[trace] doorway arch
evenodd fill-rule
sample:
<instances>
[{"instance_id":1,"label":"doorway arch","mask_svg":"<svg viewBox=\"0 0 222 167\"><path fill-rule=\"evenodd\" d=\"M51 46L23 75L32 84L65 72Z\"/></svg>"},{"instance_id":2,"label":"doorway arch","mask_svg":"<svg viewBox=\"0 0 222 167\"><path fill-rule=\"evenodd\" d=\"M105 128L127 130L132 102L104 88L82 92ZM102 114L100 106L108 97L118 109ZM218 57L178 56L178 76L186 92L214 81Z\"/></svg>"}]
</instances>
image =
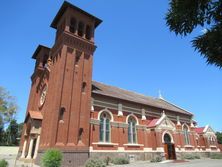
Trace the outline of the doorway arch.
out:
<instances>
[{"instance_id":1,"label":"doorway arch","mask_svg":"<svg viewBox=\"0 0 222 167\"><path fill-rule=\"evenodd\" d=\"M169 133L165 132L165 134L164 132L162 137L164 145L165 158L171 160L176 159L175 146L174 144L172 135Z\"/></svg>"}]
</instances>

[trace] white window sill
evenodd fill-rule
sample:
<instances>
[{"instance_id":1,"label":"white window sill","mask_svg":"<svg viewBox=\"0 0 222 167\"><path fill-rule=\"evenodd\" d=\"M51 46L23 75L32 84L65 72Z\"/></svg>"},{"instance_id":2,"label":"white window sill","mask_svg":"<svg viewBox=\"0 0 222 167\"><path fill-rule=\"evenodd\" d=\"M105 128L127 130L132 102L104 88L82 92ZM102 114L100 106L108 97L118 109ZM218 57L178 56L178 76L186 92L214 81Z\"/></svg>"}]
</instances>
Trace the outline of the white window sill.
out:
<instances>
[{"instance_id":1,"label":"white window sill","mask_svg":"<svg viewBox=\"0 0 222 167\"><path fill-rule=\"evenodd\" d=\"M210 148L217 148L217 146L215 145L210 145Z\"/></svg>"},{"instance_id":2,"label":"white window sill","mask_svg":"<svg viewBox=\"0 0 222 167\"><path fill-rule=\"evenodd\" d=\"M106 142L99 142L95 143L91 143L94 145L98 145L111 146L115 146L120 145L118 143L114 143Z\"/></svg>"},{"instance_id":3,"label":"white window sill","mask_svg":"<svg viewBox=\"0 0 222 167\"><path fill-rule=\"evenodd\" d=\"M195 146L189 145L184 145L185 148L193 148Z\"/></svg>"},{"instance_id":4,"label":"white window sill","mask_svg":"<svg viewBox=\"0 0 222 167\"><path fill-rule=\"evenodd\" d=\"M135 147L141 146L145 146L142 144L130 143L126 144L122 144L125 146L129 146L130 148L130 146L134 147L137 146Z\"/></svg>"}]
</instances>

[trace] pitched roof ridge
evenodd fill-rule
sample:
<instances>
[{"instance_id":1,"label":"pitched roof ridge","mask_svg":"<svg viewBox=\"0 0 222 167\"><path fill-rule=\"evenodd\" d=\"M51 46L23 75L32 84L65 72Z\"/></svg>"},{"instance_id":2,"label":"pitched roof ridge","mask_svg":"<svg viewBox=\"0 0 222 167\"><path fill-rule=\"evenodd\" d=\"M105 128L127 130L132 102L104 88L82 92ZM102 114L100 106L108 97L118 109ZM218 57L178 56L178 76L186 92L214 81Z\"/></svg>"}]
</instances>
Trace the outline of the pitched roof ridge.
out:
<instances>
[{"instance_id":1,"label":"pitched roof ridge","mask_svg":"<svg viewBox=\"0 0 222 167\"><path fill-rule=\"evenodd\" d=\"M171 105L172 105L177 108L182 110L192 115L194 115L192 113L181 107L180 107L177 105L168 101L164 99L158 99L161 100Z\"/></svg>"},{"instance_id":2,"label":"pitched roof ridge","mask_svg":"<svg viewBox=\"0 0 222 167\"><path fill-rule=\"evenodd\" d=\"M116 88L124 91L136 94L147 98L147 97L152 99L155 100L156 100L156 98L151 96L150 96L140 93L137 92L132 90L129 90L115 86L106 84L101 82L95 81L93 79L93 83L94 82L107 86Z\"/></svg>"}]
</instances>

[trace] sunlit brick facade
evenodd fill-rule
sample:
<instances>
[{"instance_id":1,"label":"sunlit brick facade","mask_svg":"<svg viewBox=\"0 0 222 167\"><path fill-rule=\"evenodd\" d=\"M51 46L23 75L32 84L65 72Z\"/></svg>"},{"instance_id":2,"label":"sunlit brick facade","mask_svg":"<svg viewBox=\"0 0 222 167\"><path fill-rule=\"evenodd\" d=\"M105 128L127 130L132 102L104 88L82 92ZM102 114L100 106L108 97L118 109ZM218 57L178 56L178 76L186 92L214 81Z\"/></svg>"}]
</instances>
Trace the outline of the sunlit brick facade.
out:
<instances>
[{"instance_id":1,"label":"sunlit brick facade","mask_svg":"<svg viewBox=\"0 0 222 167\"><path fill-rule=\"evenodd\" d=\"M110 157L123 156L135 160L147 160L157 156L161 156L166 159L179 159L185 153L193 152L203 154L209 152L217 152L218 148L216 137L213 130L208 126L201 128L196 128L196 122L192 120L193 114L161 98L154 98L97 82L92 80L93 54L96 48L94 41L95 30L102 21L94 16L78 8L65 1L50 26L56 30L56 36L54 45L50 48L40 45L37 48L32 57L36 62L34 72L31 78L32 82L28 104L18 158L25 161L34 160L38 164L42 155L47 149L56 148L63 152L63 166L80 166L90 157Z\"/></svg>"}]
</instances>

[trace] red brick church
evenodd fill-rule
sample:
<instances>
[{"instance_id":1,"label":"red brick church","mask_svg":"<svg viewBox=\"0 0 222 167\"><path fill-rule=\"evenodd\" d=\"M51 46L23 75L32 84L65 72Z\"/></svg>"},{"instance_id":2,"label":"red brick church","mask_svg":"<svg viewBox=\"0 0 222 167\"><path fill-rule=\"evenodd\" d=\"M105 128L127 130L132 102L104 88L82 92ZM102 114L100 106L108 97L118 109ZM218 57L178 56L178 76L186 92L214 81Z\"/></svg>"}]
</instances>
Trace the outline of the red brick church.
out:
<instances>
[{"instance_id":1,"label":"red brick church","mask_svg":"<svg viewBox=\"0 0 222 167\"><path fill-rule=\"evenodd\" d=\"M38 164L42 155L47 149L56 148L62 151L63 155L63 166L80 166L90 157L97 157L95 156L108 157L123 156L135 160L148 160L156 156L162 156L166 159L179 159L183 154L190 153L197 153L203 156L210 152L219 152L215 133L209 125L201 128L196 127L196 122L192 120L193 114L161 98L154 98L143 95L116 87L97 82L92 80L92 76L93 54L96 48L94 41L94 37L95 31L102 21L98 18L67 2L64 2L51 24L52 28L56 29L55 44L50 48L40 45L37 48L32 57L36 62L34 71L31 77L32 82L23 132L18 157L21 160L33 160Z\"/></svg>"}]
</instances>

